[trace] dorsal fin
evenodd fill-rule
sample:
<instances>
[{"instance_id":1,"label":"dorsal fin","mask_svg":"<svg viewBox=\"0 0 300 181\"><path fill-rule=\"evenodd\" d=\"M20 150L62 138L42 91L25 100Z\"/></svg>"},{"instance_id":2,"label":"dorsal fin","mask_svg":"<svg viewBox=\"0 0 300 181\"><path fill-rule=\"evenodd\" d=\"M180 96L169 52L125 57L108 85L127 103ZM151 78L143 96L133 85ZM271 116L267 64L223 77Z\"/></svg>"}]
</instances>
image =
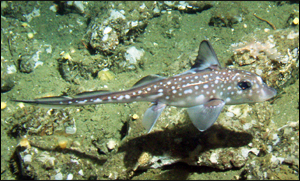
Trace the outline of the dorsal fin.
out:
<instances>
[{"instance_id":1,"label":"dorsal fin","mask_svg":"<svg viewBox=\"0 0 300 181\"><path fill-rule=\"evenodd\" d=\"M153 75L149 75L144 77L138 81L132 86L135 87L136 87L144 85L149 83L152 82L164 79L166 78L158 75L152 74Z\"/></svg>"},{"instance_id":2,"label":"dorsal fin","mask_svg":"<svg viewBox=\"0 0 300 181\"><path fill-rule=\"evenodd\" d=\"M212 66L217 66L221 67L221 66L218 59L216 54L209 41L205 40L203 40L200 44L197 59L196 57L195 63L192 67L192 69L196 68L197 69L203 70Z\"/></svg>"}]
</instances>

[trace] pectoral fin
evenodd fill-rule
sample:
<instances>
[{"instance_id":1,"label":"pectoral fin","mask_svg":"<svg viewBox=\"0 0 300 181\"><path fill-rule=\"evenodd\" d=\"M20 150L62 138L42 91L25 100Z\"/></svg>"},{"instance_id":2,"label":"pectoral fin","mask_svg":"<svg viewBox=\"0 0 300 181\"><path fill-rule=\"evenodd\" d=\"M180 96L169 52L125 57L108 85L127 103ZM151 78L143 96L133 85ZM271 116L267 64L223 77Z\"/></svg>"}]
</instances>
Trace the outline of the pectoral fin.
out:
<instances>
[{"instance_id":1,"label":"pectoral fin","mask_svg":"<svg viewBox=\"0 0 300 181\"><path fill-rule=\"evenodd\" d=\"M208 102L205 104L192 107L188 108L187 111L191 120L196 127L197 128L201 131L204 131L214 124L214 123L217 119L221 111L225 104L226 103L222 100L218 99L219 100L212 100Z\"/></svg>"},{"instance_id":2,"label":"pectoral fin","mask_svg":"<svg viewBox=\"0 0 300 181\"><path fill-rule=\"evenodd\" d=\"M166 106L166 104L159 103L155 105L154 105L147 109L144 115L142 123L145 128L147 131L147 133L149 133L156 122L158 118Z\"/></svg>"}]
</instances>

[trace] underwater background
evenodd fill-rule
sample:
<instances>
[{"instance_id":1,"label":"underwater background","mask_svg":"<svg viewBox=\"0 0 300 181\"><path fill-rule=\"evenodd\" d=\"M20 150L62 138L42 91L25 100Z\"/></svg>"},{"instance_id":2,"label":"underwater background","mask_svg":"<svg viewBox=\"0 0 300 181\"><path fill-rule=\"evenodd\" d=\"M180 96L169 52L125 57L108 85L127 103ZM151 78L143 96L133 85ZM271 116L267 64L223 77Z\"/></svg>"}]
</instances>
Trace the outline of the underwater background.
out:
<instances>
[{"instance_id":1,"label":"underwater background","mask_svg":"<svg viewBox=\"0 0 300 181\"><path fill-rule=\"evenodd\" d=\"M200 179L235 179L275 179L294 180L299 179L299 2L271 2L267 1L252 2L145 1L99 2L77 1L46 2L32 1L25 2L1 1L1 179L71 179L185 179L189 180ZM105 90L118 91L128 89L143 77L152 74L172 76L191 69L197 54L201 40L210 40L222 66L250 71L260 75L268 85L276 89L278 93L275 98L262 103L225 106L214 126L204 132L199 132L191 123L185 109L169 107L164 111L152 131L148 135L140 122L150 103L137 102L128 104L104 104L56 109L31 105L10 101L16 99L31 99L50 96L73 95L86 91Z\"/></svg>"}]
</instances>

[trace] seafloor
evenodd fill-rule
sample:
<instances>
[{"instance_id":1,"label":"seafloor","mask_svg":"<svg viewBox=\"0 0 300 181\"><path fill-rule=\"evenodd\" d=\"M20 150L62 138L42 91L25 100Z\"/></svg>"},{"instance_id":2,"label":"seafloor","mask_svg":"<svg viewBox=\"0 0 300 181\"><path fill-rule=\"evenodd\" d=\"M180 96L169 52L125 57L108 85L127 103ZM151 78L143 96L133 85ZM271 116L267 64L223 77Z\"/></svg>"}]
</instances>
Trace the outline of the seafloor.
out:
<instances>
[{"instance_id":1,"label":"seafloor","mask_svg":"<svg viewBox=\"0 0 300 181\"><path fill-rule=\"evenodd\" d=\"M143 2L88 2L84 1L40 2L29 2L1 1L1 179L93 179L188 179L227 179L266 179L299 180L299 2L183 2L159 1ZM211 42L217 54L222 66L251 71L261 76L268 85L275 88L278 93L276 97L268 101L261 103L226 106L213 126L205 132L199 132L192 124L184 108L169 107L163 112L153 130L148 135L140 122L150 103L102 104L58 109L13 102L14 99L31 99L48 96L74 95L82 92L106 89L115 91L128 89L144 76L151 74L170 76L189 70L195 59L200 41L207 39Z\"/></svg>"}]
</instances>

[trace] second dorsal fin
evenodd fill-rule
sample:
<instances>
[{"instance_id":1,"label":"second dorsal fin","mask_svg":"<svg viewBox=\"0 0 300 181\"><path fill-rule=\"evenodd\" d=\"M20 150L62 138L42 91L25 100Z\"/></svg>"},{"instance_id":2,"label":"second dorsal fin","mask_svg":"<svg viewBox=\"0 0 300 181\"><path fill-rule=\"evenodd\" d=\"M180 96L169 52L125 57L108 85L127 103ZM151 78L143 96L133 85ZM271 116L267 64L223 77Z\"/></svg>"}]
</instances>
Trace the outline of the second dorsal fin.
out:
<instances>
[{"instance_id":1,"label":"second dorsal fin","mask_svg":"<svg viewBox=\"0 0 300 181\"><path fill-rule=\"evenodd\" d=\"M144 77L138 81L132 86L134 87L138 87L149 83L152 82L165 79L166 78L158 75L152 74L153 75L149 75Z\"/></svg>"}]
</instances>

